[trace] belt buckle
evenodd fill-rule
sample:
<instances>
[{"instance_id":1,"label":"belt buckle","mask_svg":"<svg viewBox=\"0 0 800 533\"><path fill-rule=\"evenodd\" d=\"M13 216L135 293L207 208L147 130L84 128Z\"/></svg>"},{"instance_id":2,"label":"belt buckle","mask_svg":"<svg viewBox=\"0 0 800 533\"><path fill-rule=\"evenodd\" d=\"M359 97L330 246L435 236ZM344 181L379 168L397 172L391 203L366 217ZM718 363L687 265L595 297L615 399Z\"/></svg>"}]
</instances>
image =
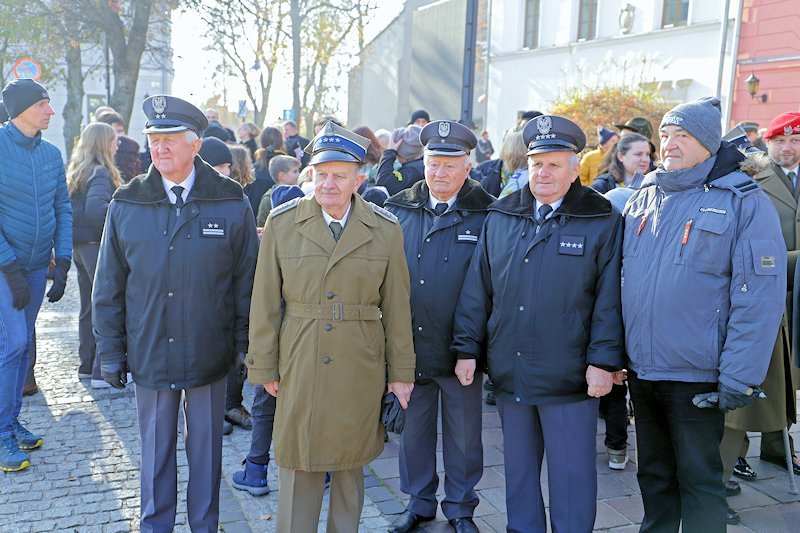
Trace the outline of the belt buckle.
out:
<instances>
[{"instance_id":1,"label":"belt buckle","mask_svg":"<svg viewBox=\"0 0 800 533\"><path fill-rule=\"evenodd\" d=\"M332 303L332 320L337 321L342 321L344 318L344 307L343 303L339 302Z\"/></svg>"}]
</instances>

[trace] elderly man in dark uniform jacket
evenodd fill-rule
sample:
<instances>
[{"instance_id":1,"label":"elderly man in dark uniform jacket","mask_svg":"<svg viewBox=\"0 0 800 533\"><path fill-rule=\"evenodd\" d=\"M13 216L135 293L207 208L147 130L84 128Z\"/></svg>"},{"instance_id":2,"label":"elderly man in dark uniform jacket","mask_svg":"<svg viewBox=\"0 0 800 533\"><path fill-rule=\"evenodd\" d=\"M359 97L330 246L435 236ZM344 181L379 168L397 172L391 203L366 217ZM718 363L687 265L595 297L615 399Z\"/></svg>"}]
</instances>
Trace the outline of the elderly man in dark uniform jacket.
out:
<instances>
[{"instance_id":1,"label":"elderly man in dark uniform jacket","mask_svg":"<svg viewBox=\"0 0 800 533\"><path fill-rule=\"evenodd\" d=\"M551 528L555 531L591 531L595 520L597 490L595 438L599 398L610 391L616 372L623 366L623 328L620 307L620 275L623 220L608 200L578 182L579 164L576 154L585 147L585 135L576 124L560 116L544 115L528 122L522 134L528 148L529 186L491 205L456 308L453 347L460 359L477 357L486 349L489 373L493 381L503 430L509 532L546 531L547 525L540 483L543 454L547 452Z\"/></svg>"},{"instance_id":2,"label":"elderly man in dark uniform jacket","mask_svg":"<svg viewBox=\"0 0 800 533\"><path fill-rule=\"evenodd\" d=\"M136 399L141 441L141 531L149 532L171 531L174 527L177 498L177 474L176 453L178 412L182 405L186 424L185 437L189 473L187 506L189 526L195 532L217 532L218 525L223 421L227 373L234 362L242 369L248 344L248 319L258 242L251 206L238 183L222 176L196 155L201 144L197 136L208 124L202 112L190 103L171 96L153 96L142 104L148 120L145 128L153 161L149 174L137 177L115 193L109 208L101 244L93 297L93 321L103 379L116 388L124 388L126 371L130 370L136 384Z\"/></svg>"},{"instance_id":3,"label":"elderly man in dark uniform jacket","mask_svg":"<svg viewBox=\"0 0 800 533\"><path fill-rule=\"evenodd\" d=\"M403 533L436 516L438 478L436 464L438 406L441 398L445 489L442 510L457 532L478 532L471 516L479 501L474 487L481 477L483 469L481 435L481 397L482 367L477 367L475 357L459 360L450 348L455 306L489 206L494 200L477 182L468 179L471 167L469 153L477 144L476 136L463 125L449 121L435 121L421 129L420 139L424 147L425 179L387 200L386 208L398 217L404 234L405 252L411 278L411 303L415 350L417 354L415 387L406 414L406 422L400 443L400 474L402 491L411 496L407 508L389 527L392 532Z\"/></svg>"}]
</instances>

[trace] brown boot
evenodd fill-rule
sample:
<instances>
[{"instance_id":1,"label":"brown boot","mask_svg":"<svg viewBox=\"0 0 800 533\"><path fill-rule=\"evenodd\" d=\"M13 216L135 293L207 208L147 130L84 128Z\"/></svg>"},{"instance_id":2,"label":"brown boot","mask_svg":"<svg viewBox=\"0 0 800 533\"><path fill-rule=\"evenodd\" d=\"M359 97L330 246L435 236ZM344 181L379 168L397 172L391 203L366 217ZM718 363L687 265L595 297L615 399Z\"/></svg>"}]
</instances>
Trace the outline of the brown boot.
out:
<instances>
[{"instance_id":1,"label":"brown boot","mask_svg":"<svg viewBox=\"0 0 800 533\"><path fill-rule=\"evenodd\" d=\"M23 396L31 396L36 394L40 391L34 379L31 383L26 383L23 388Z\"/></svg>"}]
</instances>

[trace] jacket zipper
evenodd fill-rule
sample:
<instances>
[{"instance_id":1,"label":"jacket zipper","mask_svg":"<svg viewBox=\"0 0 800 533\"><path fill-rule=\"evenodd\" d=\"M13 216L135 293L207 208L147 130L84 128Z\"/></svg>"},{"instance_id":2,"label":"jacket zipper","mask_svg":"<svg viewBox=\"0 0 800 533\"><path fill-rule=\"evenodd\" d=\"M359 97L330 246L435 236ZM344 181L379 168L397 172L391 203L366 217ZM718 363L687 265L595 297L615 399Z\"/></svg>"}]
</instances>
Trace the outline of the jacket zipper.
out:
<instances>
[{"instance_id":1,"label":"jacket zipper","mask_svg":"<svg viewBox=\"0 0 800 533\"><path fill-rule=\"evenodd\" d=\"M36 168L32 152L29 150L29 155L32 167L32 176L34 192L34 199L35 221L36 219L33 245L31 249L31 254L29 262L30 267L33 263L39 236L40 224L39 199Z\"/></svg>"}]
</instances>

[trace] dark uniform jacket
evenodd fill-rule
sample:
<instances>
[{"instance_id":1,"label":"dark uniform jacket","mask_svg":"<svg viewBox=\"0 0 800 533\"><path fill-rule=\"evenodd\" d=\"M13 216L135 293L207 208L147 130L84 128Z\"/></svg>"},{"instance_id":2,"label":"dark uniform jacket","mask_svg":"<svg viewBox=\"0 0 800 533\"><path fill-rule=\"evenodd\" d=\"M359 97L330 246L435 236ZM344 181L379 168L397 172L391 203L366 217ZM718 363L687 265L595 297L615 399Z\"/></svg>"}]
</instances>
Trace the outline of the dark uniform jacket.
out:
<instances>
[{"instance_id":1,"label":"dark uniform jacket","mask_svg":"<svg viewBox=\"0 0 800 533\"><path fill-rule=\"evenodd\" d=\"M388 149L383 152L379 163L376 180L376 185L385 187L390 195L394 195L402 190L409 188L419 181L424 179L424 164L422 158L405 162L399 170L395 170L394 166L397 156L397 151Z\"/></svg>"},{"instance_id":2,"label":"dark uniform jacket","mask_svg":"<svg viewBox=\"0 0 800 533\"><path fill-rule=\"evenodd\" d=\"M256 230L249 202L236 182L222 176L196 156L195 161L196 179L179 217L169 202L159 173L153 165L148 174L136 178L116 191L110 206L101 244L93 295L93 319L98 355L104 363L127 362L136 384L153 389L180 389L202 386L219 380L229 371L235 353L247 351L249 310L258 245Z\"/></svg>"},{"instance_id":3,"label":"dark uniform jacket","mask_svg":"<svg viewBox=\"0 0 800 533\"><path fill-rule=\"evenodd\" d=\"M479 180L483 188L490 194L496 197L499 196L502 189L502 178L503 161L500 159L494 159L483 162L476 168L480 176Z\"/></svg>"},{"instance_id":4,"label":"dark uniform jacket","mask_svg":"<svg viewBox=\"0 0 800 533\"><path fill-rule=\"evenodd\" d=\"M586 369L589 364L609 370L622 368L624 359L623 334L620 301L620 278L623 220L609 201L576 180L551 219L536 233L533 196L528 186L492 204L460 295L455 317L453 349L462 357L477 357L486 349L489 374L494 381L496 394L529 405L566 403L587 399Z\"/></svg>"},{"instance_id":5,"label":"dark uniform jacket","mask_svg":"<svg viewBox=\"0 0 800 533\"><path fill-rule=\"evenodd\" d=\"M385 208L399 218L404 237L404 246L411 282L411 305L416 361L416 377L418 381L440 376L453 376L457 355L451 348L454 312L458 297L490 204L495 198L485 192L476 181L467 180L458 194L453 208L437 220L430 207L428 186L424 180L386 200Z\"/></svg>"}]
</instances>

